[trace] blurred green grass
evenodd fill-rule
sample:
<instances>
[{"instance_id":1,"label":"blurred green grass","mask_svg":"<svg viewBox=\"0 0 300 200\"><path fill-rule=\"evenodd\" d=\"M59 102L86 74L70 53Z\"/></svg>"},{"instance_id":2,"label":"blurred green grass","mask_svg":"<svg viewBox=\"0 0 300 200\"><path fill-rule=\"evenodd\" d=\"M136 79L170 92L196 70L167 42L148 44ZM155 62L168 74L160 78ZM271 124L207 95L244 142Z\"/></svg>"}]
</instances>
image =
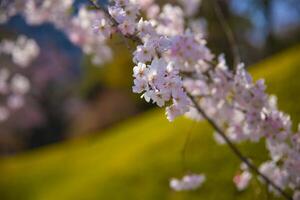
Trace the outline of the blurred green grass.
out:
<instances>
[{"instance_id":1,"label":"blurred green grass","mask_svg":"<svg viewBox=\"0 0 300 200\"><path fill-rule=\"evenodd\" d=\"M88 200L92 199L111 200L132 200L136 199L143 200L155 200L166 199L170 200L195 199L211 200L258 199L271 199L266 193L266 189L256 181L252 181L250 188L244 192L237 192L232 182L232 177L238 168L239 162L226 146L217 146L212 137L212 130L205 122L197 123L181 118L170 124L166 119L162 110L155 110L139 116L104 132L99 136L90 137L83 140L73 141L54 145L11 157L0 159L0 200L7 200L19 199L26 200L71 200L77 199ZM300 45L290 50L265 61L251 68L252 73L256 79L262 77L266 78L269 92L278 95L280 108L292 115L293 120L298 122L300 118L299 94L300 86ZM168 188L169 177L182 176L185 172L182 160L182 149L188 134L192 137L186 149L185 167L193 172L199 172L207 174L207 180L201 189L190 192L176 193ZM262 143L260 144L245 144L241 145L243 152L258 163L267 157Z\"/></svg>"}]
</instances>

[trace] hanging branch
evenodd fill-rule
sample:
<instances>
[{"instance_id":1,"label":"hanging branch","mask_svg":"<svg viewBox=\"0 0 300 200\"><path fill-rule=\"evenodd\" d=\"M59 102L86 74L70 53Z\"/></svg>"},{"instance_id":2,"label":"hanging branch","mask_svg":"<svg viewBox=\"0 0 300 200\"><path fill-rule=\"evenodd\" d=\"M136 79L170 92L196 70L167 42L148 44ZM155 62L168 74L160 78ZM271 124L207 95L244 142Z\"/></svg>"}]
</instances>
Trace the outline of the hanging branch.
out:
<instances>
[{"instance_id":1,"label":"hanging branch","mask_svg":"<svg viewBox=\"0 0 300 200\"><path fill-rule=\"evenodd\" d=\"M242 153L231 141L226 135L222 129L213 121L199 105L195 99L191 94L187 93L193 104L197 110L206 120L217 132L224 140L233 153L244 163L246 164L249 169L250 169L259 176L268 184L269 184L275 189L284 197L289 200L292 200L292 198L283 190L273 182L265 175L260 172L256 166L245 157Z\"/></svg>"},{"instance_id":2,"label":"hanging branch","mask_svg":"<svg viewBox=\"0 0 300 200\"><path fill-rule=\"evenodd\" d=\"M225 18L225 16L222 11L218 2L218 0L213 0L214 8L218 21L219 21L229 43L231 51L233 58L233 63L235 68L241 61L239 50L238 46L233 33L228 23L224 20Z\"/></svg>"},{"instance_id":3,"label":"hanging branch","mask_svg":"<svg viewBox=\"0 0 300 200\"><path fill-rule=\"evenodd\" d=\"M208 122L217 132L224 140L233 153L244 163L256 174L263 179L266 183L270 185L282 195L285 199L289 200L293 200L292 197L281 188L272 181L265 175L259 171L257 167L245 157L242 153L231 141L222 130L206 113L199 105L196 100L191 94L187 93L188 96L192 102L196 109ZM232 32L227 30L230 30L226 23L222 20L221 21L228 35L229 40L232 42L232 47L236 50L233 50L235 56L236 54L235 62L239 63L240 59L237 52L238 52L234 38ZM118 22L111 16L107 9L102 7L102 6L97 5L93 0L88 0L95 8L104 12L104 13L115 27L119 26L118 25ZM130 40L139 44L143 43L142 42L140 38L135 35L124 35L122 34L124 37ZM221 20L222 17L223 19L219 6L215 6L216 10Z\"/></svg>"}]
</instances>

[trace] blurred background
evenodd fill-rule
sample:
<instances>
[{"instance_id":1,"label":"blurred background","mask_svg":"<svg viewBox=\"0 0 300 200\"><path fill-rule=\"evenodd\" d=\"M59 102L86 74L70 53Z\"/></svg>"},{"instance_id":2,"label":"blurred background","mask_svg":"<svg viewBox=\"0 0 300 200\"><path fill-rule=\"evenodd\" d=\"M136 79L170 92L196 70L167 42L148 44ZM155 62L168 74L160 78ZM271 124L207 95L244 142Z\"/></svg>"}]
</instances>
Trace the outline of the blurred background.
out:
<instances>
[{"instance_id":1,"label":"blurred background","mask_svg":"<svg viewBox=\"0 0 300 200\"><path fill-rule=\"evenodd\" d=\"M90 141L85 145L90 147L85 156L92 163L97 161L88 156L94 154L105 163L106 155L110 155L107 145L114 149L118 145L125 149L129 148L129 156L134 154L129 147L122 147L126 141L131 145L143 145L145 140L137 140L145 131L145 137L152 141L150 133L166 131L151 128L161 126L168 126L172 133L176 135L177 123L180 128L177 131L187 132L191 129L195 132L201 128L191 122L182 121L168 125L161 111L157 111L152 105L147 104L131 91L132 81L132 68L131 53L123 43L121 39L112 39L111 44L114 48L114 59L110 62L100 65L93 64L91 57L83 53L81 49L68 40L65 34L50 24L31 26L26 23L22 16L18 15L11 18L7 23L0 25L0 41L7 38L16 39L18 35L24 35L35 40L40 48L40 53L27 69L26 74L31 82L31 89L22 108L12 113L10 117L0 123L0 155L3 162L2 174L8 174L0 183L5 189L0 189L0 199L18 199L16 195L6 191L9 187L12 191L20 187L20 194L25 195L23 199L56 199L52 190L52 196L35 196L31 198L29 193L39 191L38 181L51 181L59 186L53 179L69 169L60 167L56 172L47 169L46 175L23 173L28 169L34 168L39 173L40 166L53 164L42 161L48 156L53 156L57 163L67 162L71 165L77 165L68 160L67 152L76 152L83 148L81 142ZM254 64L295 47L300 43L300 0L219 0L218 5L225 21L234 35L241 59L248 66L255 66L263 68L263 66ZM227 38L226 33L217 14L214 1L204 0L197 15L202 17L209 46L215 54L225 53L229 63L233 64L232 46ZM127 183L136 182L144 185L147 191L152 191L152 187L142 180L144 172L155 177L156 172L150 169L143 171L138 161L134 168L140 175L129 174L124 180L113 173L109 178L121 184L112 186L118 189L122 188L121 183ZM181 152L180 148L173 152L175 161L168 161L168 155L163 153L157 158L158 162L147 161L148 165L158 167L170 178L173 174L167 170L169 165L177 165ZM290 98L292 94L282 93L289 87L283 88L275 84L271 85L271 90ZM124 166L127 160L116 152L118 163L112 164L108 168L113 169L117 166ZM107 139L110 134L117 134L118 142L103 144L100 141ZM267 71L256 73L260 76L272 78L274 74L280 75L280 71L273 72ZM190 165L192 169L197 163L198 153L190 154ZM25 183L20 182L20 177L34 179L36 185ZM163 191L157 191L147 199L167 199L167 196L155 196ZM202 142L212 143L204 139L195 138L194 149ZM14 66L5 59L0 59L0 66ZM300 56L300 47L292 52L294 60ZM288 66L283 63L279 68L274 66L279 62L267 63L281 70ZM9 161L7 165L5 159L15 159L16 154L22 157L17 161ZM97 172L90 168L91 172L85 176L92 178ZM186 137L180 136L180 142L167 145L183 144ZM107 197L96 199L122 199L121 196ZM89 187L88 192L97 190L98 184ZM155 144L165 150L169 148L156 141ZM291 105L283 104L287 111L293 111ZM123 128L129 132L123 139L121 133ZM61 153L55 153L45 154L48 148ZM175 198L173 193L169 199L184 199L183 195ZM33 154L27 166L27 158L22 156ZM137 191L136 197L131 196L127 199L141 199ZM98 141L99 149L94 148L93 140ZM74 155L75 162L85 162ZM77 7L85 2L81 0L75 3ZM219 157L212 156L215 162L219 162ZM299 67L299 59L292 65ZM69 151L63 148L71 144ZM146 155L152 155L156 153L148 151ZM156 162L165 163L164 168ZM94 199L88 194L85 199ZM76 189L72 183L69 189ZM215 199L213 195L205 199ZM119 193L127 194L125 189ZM294 80L293 87L298 87ZM206 149L201 155L210 151ZM205 191L211 194L210 188ZM138 123L145 124L139 127ZM207 165L207 170L212 166ZM22 171L17 173L15 169ZM249 200L254 197L248 196ZM178 170L175 166L174 172ZM147 117L150 114L153 118ZM118 128L120 123L122 128ZM19 167L18 162L22 163Z\"/></svg>"},{"instance_id":2,"label":"blurred background","mask_svg":"<svg viewBox=\"0 0 300 200\"><path fill-rule=\"evenodd\" d=\"M119 59L114 59L109 63L101 65L93 65L89 56L84 55L80 48L72 44L62 32L49 23L36 26L28 26L21 16L15 16L6 23L0 26L0 38L16 38L20 33L36 40L41 50L40 54L30 67L29 74L32 83L33 91L24 108L16 112L6 121L0 123L0 154L8 155L60 141L94 134L136 114L151 108L151 105L144 104L137 95L132 94L131 89L132 80L131 76L132 64L130 56L130 52L122 42L113 40L112 45L118 50L113 53ZM226 22L235 36L241 59L246 65L250 65L296 44L300 41L300 4L298 0L219 0L218 4ZM203 0L199 14L203 18L207 33L208 45L216 54L224 52L230 63L233 57L230 43L225 36L227 30L223 28L216 12L214 1L207 1ZM85 1L76 1L77 7ZM3 59L0 65L7 65Z\"/></svg>"}]
</instances>

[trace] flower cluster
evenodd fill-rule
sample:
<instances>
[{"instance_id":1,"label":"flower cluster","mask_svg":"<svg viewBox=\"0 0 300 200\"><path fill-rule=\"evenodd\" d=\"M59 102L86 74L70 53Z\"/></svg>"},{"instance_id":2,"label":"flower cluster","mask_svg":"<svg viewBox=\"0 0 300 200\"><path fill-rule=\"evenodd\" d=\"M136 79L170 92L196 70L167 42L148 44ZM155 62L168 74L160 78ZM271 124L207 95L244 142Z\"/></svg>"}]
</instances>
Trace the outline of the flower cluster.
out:
<instances>
[{"instance_id":1,"label":"flower cluster","mask_svg":"<svg viewBox=\"0 0 300 200\"><path fill-rule=\"evenodd\" d=\"M247 188L252 177L252 175L249 171L245 171L241 173L236 175L235 176L233 180L235 184L237 189L239 190L237 191L242 191L246 189Z\"/></svg>"},{"instance_id":2,"label":"flower cluster","mask_svg":"<svg viewBox=\"0 0 300 200\"><path fill-rule=\"evenodd\" d=\"M182 78L179 72L190 72L194 69L202 70L206 68L205 63L214 57L206 46L201 34L195 34L189 29L185 30L184 17L183 12L180 7L168 4L164 6L160 14L154 16L148 21L138 17L140 12L137 6L128 0L121 1L115 1L115 4L109 7L109 13L118 24L116 28L120 32L126 36L137 36L140 42L136 50L133 54L133 60L136 65L134 68L134 82L133 91L137 93L142 93L142 97L148 102L151 101L161 107L166 105L167 118L171 121L176 117L189 111L190 101L185 91Z\"/></svg>"},{"instance_id":3,"label":"flower cluster","mask_svg":"<svg viewBox=\"0 0 300 200\"><path fill-rule=\"evenodd\" d=\"M177 191L194 190L202 186L206 179L205 175L201 174L193 174L189 175L185 175L182 179L178 179L172 178L170 181L170 186L173 190Z\"/></svg>"},{"instance_id":4,"label":"flower cluster","mask_svg":"<svg viewBox=\"0 0 300 200\"><path fill-rule=\"evenodd\" d=\"M26 67L38 56L39 52L39 48L35 41L26 37L27 36L22 36L22 35L18 37L16 41L7 40L3 40L0 45L0 55L3 54L10 56L11 56L13 62L17 65L21 67Z\"/></svg>"},{"instance_id":5,"label":"flower cluster","mask_svg":"<svg viewBox=\"0 0 300 200\"><path fill-rule=\"evenodd\" d=\"M124 35L132 35L135 33L136 29L136 23L137 17L139 13L139 8L138 10L137 4L132 3L128 0L116 0L114 3L115 5L109 7L109 12L111 16L115 19L118 24L118 30Z\"/></svg>"},{"instance_id":6,"label":"flower cluster","mask_svg":"<svg viewBox=\"0 0 300 200\"><path fill-rule=\"evenodd\" d=\"M245 164L241 164L241 171L236 174L233 179L234 184L235 184L238 191L242 191L246 189L248 186L252 177L252 175L249 171L249 170Z\"/></svg>"},{"instance_id":7,"label":"flower cluster","mask_svg":"<svg viewBox=\"0 0 300 200\"><path fill-rule=\"evenodd\" d=\"M39 1L37 0L28 0L24 1L20 0L10 1L11 0L6 0L2 2L0 16L0 23L5 23L9 18L14 16L18 14L22 14L26 19L27 23L34 25L41 24L45 22L50 22L62 28L66 20L68 20L67 15L68 10L69 10L73 3L73 0L64 0L66 1L52 0Z\"/></svg>"},{"instance_id":8,"label":"flower cluster","mask_svg":"<svg viewBox=\"0 0 300 200\"><path fill-rule=\"evenodd\" d=\"M72 0L62 2L49 0L41 2L37 0L30 0L26 1L17 1L6 5L7 12L0 17L2 21L19 12L23 14L29 23L51 22L64 31L74 43L82 47L85 53L94 55L93 61L99 63L104 62L111 58L111 53L106 41L114 34L120 34L125 38L131 39L138 44L133 54L133 61L135 65L133 69L134 84L132 89L148 102L154 103L161 107L165 106L168 120L172 121L177 117L184 114L195 120L200 120L206 118L212 119L216 125L233 143L248 140L256 142L263 138L265 139L267 148L270 153L270 160L262 164L259 170L280 188L293 190L295 199L299 199L300 177L300 130L296 133L291 132L292 123L289 116L277 109L275 97L268 95L265 91L266 87L263 80L254 81L242 64L235 66L235 70L231 70L227 65L223 55L215 57L206 45L205 33L199 20L194 20L187 24L185 18L194 14L201 1L197 0L187 1L179 1L178 5L165 4L162 8L151 0L144 1L136 0L115 0L106 8L101 8L97 10L90 10L85 7L81 7L76 15L71 12ZM193 175L185 177L181 180L171 180L171 187L177 191L193 189L201 185L204 179L202 176ZM243 172L235 177L234 181L239 190L245 190L252 176L248 170L243 170ZM199 107L206 115L201 117ZM275 191L273 187L269 186L271 191ZM147 15L147 19L140 17ZM219 142L225 142L219 138ZM16 60L20 61L19 55Z\"/></svg>"},{"instance_id":9,"label":"flower cluster","mask_svg":"<svg viewBox=\"0 0 300 200\"><path fill-rule=\"evenodd\" d=\"M117 1L110 14L119 24L118 29L125 35L139 36L141 42L134 53L133 61L136 65L133 70L134 81L133 92L142 93L142 97L147 101L152 101L160 107L166 105L167 117L171 122L178 115L186 114L196 119L201 119L201 115L196 110L196 106L201 107L210 119L214 120L217 126L233 141L238 142L246 140L257 141L266 137L267 147L272 158L273 168L266 167L268 162L262 164L261 171L278 186L283 189L288 187L295 191L299 184L299 163L300 159L298 134L293 134L291 130L291 122L289 116L278 110L276 104L276 99L265 92L266 87L263 80L253 81L251 76L241 63L234 71L229 69L223 55L219 56L216 65L213 56L207 46L202 34L186 28L183 12L180 7L174 6L168 4L163 7L161 12L154 16L148 21L141 18L137 19L138 10L130 11L128 15L124 15L127 9L132 7L131 1ZM235 182L240 190L245 189L251 178L251 173L247 170L235 178ZM187 94L192 95L197 105L192 104Z\"/></svg>"},{"instance_id":10,"label":"flower cluster","mask_svg":"<svg viewBox=\"0 0 300 200\"><path fill-rule=\"evenodd\" d=\"M138 63L138 65L134 67L134 75L135 79L134 82L133 91L137 93L143 93L142 98L143 96L148 103L151 100L159 106L161 107L171 100L173 104L167 107L168 119L171 121L177 116L184 113L188 110L189 102L187 97L184 91L182 86L182 82L178 74L178 70L170 63L168 64L165 60L161 58L159 59L155 58L148 67L145 63Z\"/></svg>"},{"instance_id":11,"label":"flower cluster","mask_svg":"<svg viewBox=\"0 0 300 200\"><path fill-rule=\"evenodd\" d=\"M107 39L110 37L112 30L110 29L110 25L107 20L103 18L104 13L97 10L89 10L85 7L80 7L77 15L73 16L68 16L70 17L69 22L65 24L65 28L63 29L67 34L72 42L82 48L83 52L87 54L92 55L92 62L97 65L102 64L111 60L112 56L112 52L110 47L106 43ZM98 19L102 19L103 20L98 21Z\"/></svg>"},{"instance_id":12,"label":"flower cluster","mask_svg":"<svg viewBox=\"0 0 300 200\"><path fill-rule=\"evenodd\" d=\"M35 41L26 37L21 35L15 41L9 40L3 40L0 44L0 57L3 61L10 60L18 67L15 68L22 68L17 70L12 67L7 67L1 66L0 71L0 94L1 98L0 109L0 121L6 120L12 112L22 107L25 101L26 95L30 89L30 81L26 76L21 73L21 69L26 67L38 56L39 52L39 48ZM13 65L7 61L8 62L4 64Z\"/></svg>"},{"instance_id":13,"label":"flower cluster","mask_svg":"<svg viewBox=\"0 0 300 200\"><path fill-rule=\"evenodd\" d=\"M277 109L276 102L276 98L265 93L266 86L262 80L254 82L242 65L238 66L236 71L230 71L227 66L223 57L219 57L218 64L214 67L209 69L207 75L199 74L197 79L193 79L189 78L186 83L186 90L190 92L197 101L198 106L204 109L206 113L224 132L232 141L237 142L248 140L253 141L258 141L264 137L266 141L266 146L270 153L271 160L262 164L260 168L260 172L267 176L273 182L282 189L289 188L296 191L299 186L300 175L299 172L300 161L299 144L299 133L293 133L291 129L292 123L289 116ZM248 171L245 171L236 177L235 182L240 190L244 188L251 177ZM199 118L199 113L194 112L188 114L193 118ZM270 191L275 191L274 187L270 186Z\"/></svg>"},{"instance_id":14,"label":"flower cluster","mask_svg":"<svg viewBox=\"0 0 300 200\"><path fill-rule=\"evenodd\" d=\"M98 34L97 26L106 22L101 21L98 25L95 20L103 17L103 12L98 10L90 10L85 6L81 6L78 12L74 14L73 10L75 10L73 5L74 1L70 0L58 1L60 0L47 0L43 1L37 0L17 0L13 1L5 1L0 8L0 23L8 22L9 18L17 14L21 14L29 25L37 25L45 23L51 23L61 30L64 31L72 42L82 48L84 53L92 55L92 62L95 64L101 64L112 59L112 54L111 50L106 43L106 39L110 36L107 33L103 34ZM90 28L95 25L95 29ZM104 33L105 31L100 32Z\"/></svg>"}]
</instances>

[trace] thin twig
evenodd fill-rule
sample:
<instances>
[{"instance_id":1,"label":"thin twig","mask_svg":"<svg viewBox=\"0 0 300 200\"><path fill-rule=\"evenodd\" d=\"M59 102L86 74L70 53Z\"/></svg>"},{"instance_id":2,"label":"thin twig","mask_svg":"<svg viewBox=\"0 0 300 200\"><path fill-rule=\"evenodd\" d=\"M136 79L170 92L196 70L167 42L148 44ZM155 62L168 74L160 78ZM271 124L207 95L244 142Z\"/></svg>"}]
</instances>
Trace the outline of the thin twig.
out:
<instances>
[{"instance_id":1,"label":"thin twig","mask_svg":"<svg viewBox=\"0 0 300 200\"><path fill-rule=\"evenodd\" d=\"M225 18L225 16L222 11L218 3L218 0L213 0L214 4L214 7L216 15L225 33L230 46L231 46L231 50L233 58L234 67L236 67L241 61L239 50L238 46L233 33L228 23L224 20Z\"/></svg>"},{"instance_id":2,"label":"thin twig","mask_svg":"<svg viewBox=\"0 0 300 200\"><path fill-rule=\"evenodd\" d=\"M255 173L261 177L266 183L270 185L279 192L282 196L288 200L292 200L292 197L288 194L281 188L278 186L273 182L265 175L261 173L255 165L247 159L231 141L227 136L221 129L206 113L199 105L193 96L188 93L187 93L192 102L197 110L208 122L217 132L226 142L229 147L232 151L241 161L247 165L249 169L250 169Z\"/></svg>"}]
</instances>

